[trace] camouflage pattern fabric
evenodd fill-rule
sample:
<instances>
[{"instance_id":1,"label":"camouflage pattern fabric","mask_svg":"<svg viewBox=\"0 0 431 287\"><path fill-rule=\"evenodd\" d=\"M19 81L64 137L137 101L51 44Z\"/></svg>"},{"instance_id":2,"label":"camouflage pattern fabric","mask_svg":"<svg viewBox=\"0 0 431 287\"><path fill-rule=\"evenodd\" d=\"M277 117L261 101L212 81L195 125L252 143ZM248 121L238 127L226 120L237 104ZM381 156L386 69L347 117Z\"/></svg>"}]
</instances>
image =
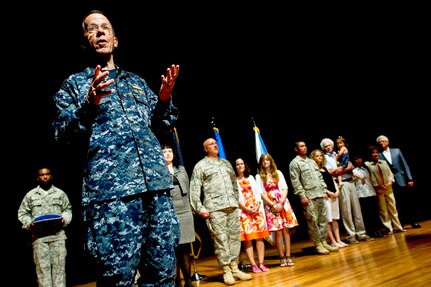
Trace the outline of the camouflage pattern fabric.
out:
<instances>
[{"instance_id":1,"label":"camouflage pattern fabric","mask_svg":"<svg viewBox=\"0 0 431 287\"><path fill-rule=\"evenodd\" d=\"M173 286L176 270L174 249L179 243L180 233L179 224L170 195L166 192L148 192L139 196L135 196L121 200L116 200L101 204L94 205L86 210L87 218L91 218L88 230L88 247L93 256L98 260L101 266L101 282L110 282L111 286L133 286L135 274L138 269L142 275L138 281L138 286Z\"/></svg>"}]
</instances>

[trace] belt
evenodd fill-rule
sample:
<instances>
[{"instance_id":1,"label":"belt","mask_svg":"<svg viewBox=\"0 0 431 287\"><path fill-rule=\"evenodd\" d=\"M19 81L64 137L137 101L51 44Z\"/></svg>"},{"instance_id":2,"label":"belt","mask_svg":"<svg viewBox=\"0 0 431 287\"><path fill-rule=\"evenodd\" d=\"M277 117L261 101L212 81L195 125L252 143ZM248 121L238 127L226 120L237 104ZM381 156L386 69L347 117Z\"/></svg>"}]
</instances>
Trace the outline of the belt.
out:
<instances>
[{"instance_id":1,"label":"belt","mask_svg":"<svg viewBox=\"0 0 431 287\"><path fill-rule=\"evenodd\" d=\"M342 179L342 182L348 182L353 180L352 176L351 178Z\"/></svg>"}]
</instances>

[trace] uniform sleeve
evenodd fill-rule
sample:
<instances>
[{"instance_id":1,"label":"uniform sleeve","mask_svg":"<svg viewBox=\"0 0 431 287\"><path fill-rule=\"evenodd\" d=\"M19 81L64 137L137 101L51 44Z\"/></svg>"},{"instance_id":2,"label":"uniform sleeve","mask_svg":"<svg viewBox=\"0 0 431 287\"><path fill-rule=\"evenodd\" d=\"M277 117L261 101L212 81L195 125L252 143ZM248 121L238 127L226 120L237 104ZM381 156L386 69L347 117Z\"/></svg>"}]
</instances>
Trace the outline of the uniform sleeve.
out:
<instances>
[{"instance_id":1,"label":"uniform sleeve","mask_svg":"<svg viewBox=\"0 0 431 287\"><path fill-rule=\"evenodd\" d=\"M63 191L62 200L62 217L64 220L65 221L64 226L65 226L69 225L72 219L72 206L66 193L64 192Z\"/></svg>"},{"instance_id":2,"label":"uniform sleeve","mask_svg":"<svg viewBox=\"0 0 431 287\"><path fill-rule=\"evenodd\" d=\"M59 142L66 143L74 142L82 138L88 137L92 123L95 117L97 107L85 99L85 91L88 91L89 84L84 81L82 88L76 83L81 80L72 76L63 82L59 90L55 95L54 100L56 107L56 118L53 123L55 139Z\"/></svg>"},{"instance_id":3,"label":"uniform sleeve","mask_svg":"<svg viewBox=\"0 0 431 287\"><path fill-rule=\"evenodd\" d=\"M203 183L203 179L201 178L200 169L198 165L196 165L193 170L191 177L190 184L190 203L193 209L199 214L200 214L205 211L205 209L201 201L201 192Z\"/></svg>"},{"instance_id":4,"label":"uniform sleeve","mask_svg":"<svg viewBox=\"0 0 431 287\"><path fill-rule=\"evenodd\" d=\"M289 172L294 194L298 195L301 198L305 198L305 191L300 180L300 171L295 161L292 161L289 165Z\"/></svg>"},{"instance_id":5,"label":"uniform sleeve","mask_svg":"<svg viewBox=\"0 0 431 287\"><path fill-rule=\"evenodd\" d=\"M28 195L26 195L23 199L19 207L18 212L18 219L22 224L22 228L26 230L30 230L30 226L32 222L31 209L28 199Z\"/></svg>"},{"instance_id":6,"label":"uniform sleeve","mask_svg":"<svg viewBox=\"0 0 431 287\"><path fill-rule=\"evenodd\" d=\"M239 190L238 186L235 172L232 165L231 165L229 161L227 161L227 163L229 167L231 176L231 180L233 189L233 193L237 201L239 201Z\"/></svg>"}]
</instances>

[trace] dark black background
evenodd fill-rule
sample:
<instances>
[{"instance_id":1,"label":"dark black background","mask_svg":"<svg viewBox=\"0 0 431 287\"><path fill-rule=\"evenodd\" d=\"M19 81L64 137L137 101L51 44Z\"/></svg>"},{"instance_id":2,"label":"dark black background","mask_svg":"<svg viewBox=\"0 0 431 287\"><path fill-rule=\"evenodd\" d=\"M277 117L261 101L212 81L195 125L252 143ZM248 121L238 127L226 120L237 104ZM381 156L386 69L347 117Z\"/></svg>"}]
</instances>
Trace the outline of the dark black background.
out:
<instances>
[{"instance_id":1,"label":"dark black background","mask_svg":"<svg viewBox=\"0 0 431 287\"><path fill-rule=\"evenodd\" d=\"M11 6L2 13L13 18L3 25L4 86L3 96L3 145L6 161L6 216L11 225L14 252L12 268L19 266L32 275L33 270L30 245L16 218L16 212L24 194L36 185L35 168L46 162L54 167L56 185L69 193L74 209L74 218L69 230L68 282L75 283L92 279L86 266L91 264L82 251L83 237L80 224L80 157L72 151L55 145L51 124L55 116L53 97L65 77L84 68L80 47L81 19L88 10L96 8L106 12L113 22L120 43L115 56L115 63L142 76L156 93L160 86L160 76L172 62L182 67L174 91L173 100L180 110L180 117L176 126L186 167L190 174L195 163L204 156L202 142L213 134L211 120L219 129L228 160L232 161L240 155L256 170L253 122L258 126L268 151L272 154L279 168L288 180L288 164L294 156L293 144L298 138L306 141L310 151L319 147L321 138L344 136L352 153L363 152L381 134L388 135L392 147L400 147L410 164L417 187L418 209L423 219L430 217L427 203L430 197L426 189L425 161L419 156L426 153L426 138L429 130L426 98L429 93L429 44L422 7L386 6L333 7L266 5L230 5L218 2L192 5L165 3L149 4L136 1L85 1L62 1L57 4L30 3ZM289 196L299 217L302 212L292 192ZM30 276L26 285L32 284L34 278Z\"/></svg>"}]
</instances>

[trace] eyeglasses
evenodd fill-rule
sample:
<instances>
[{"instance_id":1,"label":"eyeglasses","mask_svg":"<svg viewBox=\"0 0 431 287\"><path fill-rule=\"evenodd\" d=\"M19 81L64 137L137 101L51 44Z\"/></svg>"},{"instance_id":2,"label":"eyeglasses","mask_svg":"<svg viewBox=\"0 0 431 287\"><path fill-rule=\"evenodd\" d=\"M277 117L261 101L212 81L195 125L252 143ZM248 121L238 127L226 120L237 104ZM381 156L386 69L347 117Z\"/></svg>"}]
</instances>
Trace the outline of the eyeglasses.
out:
<instances>
[{"instance_id":1,"label":"eyeglasses","mask_svg":"<svg viewBox=\"0 0 431 287\"><path fill-rule=\"evenodd\" d=\"M99 31L100 29L104 31L103 32L107 34L111 34L112 33L112 29L110 25L108 24L103 24L99 26L100 25L95 24L91 24L89 25L88 25L86 30L89 34L93 34Z\"/></svg>"}]
</instances>

